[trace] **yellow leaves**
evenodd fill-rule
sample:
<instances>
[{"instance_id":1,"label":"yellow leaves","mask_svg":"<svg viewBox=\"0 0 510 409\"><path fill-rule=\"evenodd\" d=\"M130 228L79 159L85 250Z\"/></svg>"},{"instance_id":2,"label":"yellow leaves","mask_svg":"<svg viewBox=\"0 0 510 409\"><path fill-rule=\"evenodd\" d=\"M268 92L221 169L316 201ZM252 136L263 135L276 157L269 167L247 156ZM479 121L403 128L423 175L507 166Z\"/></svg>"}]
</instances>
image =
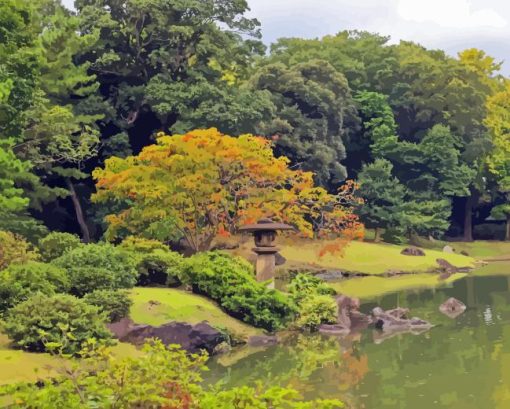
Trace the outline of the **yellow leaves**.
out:
<instances>
[{"instance_id":1,"label":"yellow leaves","mask_svg":"<svg viewBox=\"0 0 510 409\"><path fill-rule=\"evenodd\" d=\"M303 236L312 238L319 231L326 231L337 236L349 222L352 212L343 208L338 196L329 194L322 188L314 186L312 173L289 169L289 161L286 157L274 158L271 142L263 138L247 134L237 138L222 134L215 128L194 130L185 134L170 136L158 133L157 144L145 147L139 155L125 159L113 158L107 161L104 169L97 169L94 173L98 193L93 198L99 202L114 198L128 206L127 210L107 217L111 236L124 229L137 234L148 234L148 229L161 220L170 220L176 228L183 228L185 234L197 240L210 234L223 235L229 234L239 226L268 216L295 225ZM343 195L350 195L348 189Z\"/></svg>"}]
</instances>

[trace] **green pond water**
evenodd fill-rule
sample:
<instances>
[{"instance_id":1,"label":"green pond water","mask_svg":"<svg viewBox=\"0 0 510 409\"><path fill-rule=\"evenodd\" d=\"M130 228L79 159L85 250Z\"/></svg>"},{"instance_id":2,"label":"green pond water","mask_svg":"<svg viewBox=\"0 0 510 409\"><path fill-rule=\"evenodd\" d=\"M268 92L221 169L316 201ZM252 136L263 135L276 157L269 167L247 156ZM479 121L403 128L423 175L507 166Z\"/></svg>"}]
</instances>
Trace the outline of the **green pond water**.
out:
<instances>
[{"instance_id":1,"label":"green pond water","mask_svg":"<svg viewBox=\"0 0 510 409\"><path fill-rule=\"evenodd\" d=\"M238 386L260 382L266 387L274 385L290 386L300 391L305 398L341 398L352 408L368 409L393 408L417 409L444 408L475 409L510 408L510 271L508 264L504 266L509 276L467 277L454 283L447 288L400 292L365 301L361 308L365 312L378 305L386 309L398 306L411 308L411 316L417 316L436 324L434 328L421 334L401 334L385 339L380 332L368 329L359 334L341 337L314 335L291 334L279 345L263 349L247 348L211 360L206 378L207 383L223 382L226 386ZM439 305L450 297L458 298L468 306L466 313L452 320L438 311Z\"/></svg>"}]
</instances>

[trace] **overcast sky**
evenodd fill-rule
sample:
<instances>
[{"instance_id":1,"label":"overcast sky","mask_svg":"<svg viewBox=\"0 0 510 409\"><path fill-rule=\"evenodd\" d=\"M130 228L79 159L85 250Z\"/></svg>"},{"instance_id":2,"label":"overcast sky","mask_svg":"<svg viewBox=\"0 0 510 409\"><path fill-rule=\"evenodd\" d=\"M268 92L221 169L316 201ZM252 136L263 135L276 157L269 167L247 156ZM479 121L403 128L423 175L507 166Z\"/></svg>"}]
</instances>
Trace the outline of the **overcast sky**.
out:
<instances>
[{"instance_id":1,"label":"overcast sky","mask_svg":"<svg viewBox=\"0 0 510 409\"><path fill-rule=\"evenodd\" d=\"M499 60L508 60L504 68L505 73L510 73L510 6L510 0L248 0L251 10L250 14L261 21L264 41L268 44L281 37L299 37L312 38L334 33L347 29L365 30L391 36L393 42L404 39L418 42L430 48L441 48L454 55L460 50L473 47L481 48ZM74 0L63 0L64 4L71 5Z\"/></svg>"}]
</instances>

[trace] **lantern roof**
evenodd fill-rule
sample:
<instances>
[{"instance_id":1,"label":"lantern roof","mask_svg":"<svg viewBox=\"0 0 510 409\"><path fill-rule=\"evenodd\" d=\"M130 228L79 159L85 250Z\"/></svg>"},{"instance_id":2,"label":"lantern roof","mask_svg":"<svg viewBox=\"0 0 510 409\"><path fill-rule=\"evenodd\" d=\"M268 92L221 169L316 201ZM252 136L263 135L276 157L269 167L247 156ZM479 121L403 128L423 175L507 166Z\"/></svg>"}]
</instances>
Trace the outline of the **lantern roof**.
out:
<instances>
[{"instance_id":1,"label":"lantern roof","mask_svg":"<svg viewBox=\"0 0 510 409\"><path fill-rule=\"evenodd\" d=\"M249 232L266 231L289 230L296 230L293 226L287 224L276 222L269 218L262 218L255 224L248 224L240 227L238 230L242 232Z\"/></svg>"}]
</instances>

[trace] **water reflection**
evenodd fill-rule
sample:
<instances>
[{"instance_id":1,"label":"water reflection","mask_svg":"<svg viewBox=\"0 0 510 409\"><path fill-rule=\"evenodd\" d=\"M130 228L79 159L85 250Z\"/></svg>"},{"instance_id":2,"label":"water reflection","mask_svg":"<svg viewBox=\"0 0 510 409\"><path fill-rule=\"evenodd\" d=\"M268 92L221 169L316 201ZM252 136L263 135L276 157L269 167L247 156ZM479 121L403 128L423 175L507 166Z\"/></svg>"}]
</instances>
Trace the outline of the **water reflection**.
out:
<instances>
[{"instance_id":1,"label":"water reflection","mask_svg":"<svg viewBox=\"0 0 510 409\"><path fill-rule=\"evenodd\" d=\"M436 407L470 409L510 408L510 281L505 277L469 277L448 288L391 294L365 303L361 309L367 311L377 305L387 309L398 306L410 308L412 316L418 316L435 324L435 328L420 334L398 334L381 342L381 334L371 330L341 338L316 335L310 336L288 334L283 344L263 350L246 350L240 358L230 360L223 357L211 363L207 382L221 381L230 386L248 384L261 380L267 385L289 385L301 391L306 398L323 397L340 397L354 408L411 408L416 409ZM456 297L469 307L464 314L453 320L439 313L439 305L450 297Z\"/></svg>"}]
</instances>

